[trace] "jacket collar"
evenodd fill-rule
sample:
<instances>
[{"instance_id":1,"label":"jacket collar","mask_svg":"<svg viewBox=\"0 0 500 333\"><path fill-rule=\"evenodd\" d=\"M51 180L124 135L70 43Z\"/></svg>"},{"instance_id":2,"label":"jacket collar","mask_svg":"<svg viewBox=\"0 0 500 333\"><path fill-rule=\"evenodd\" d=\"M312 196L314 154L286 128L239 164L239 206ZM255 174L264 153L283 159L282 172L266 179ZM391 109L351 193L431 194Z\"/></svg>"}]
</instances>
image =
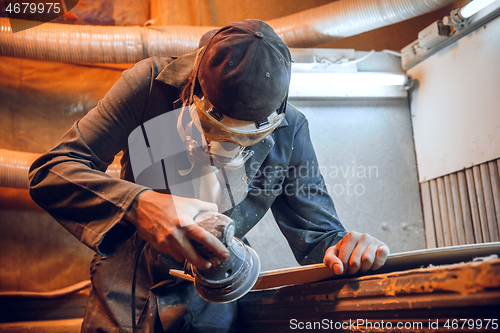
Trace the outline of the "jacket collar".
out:
<instances>
[{"instance_id":1,"label":"jacket collar","mask_svg":"<svg viewBox=\"0 0 500 333\"><path fill-rule=\"evenodd\" d=\"M156 80L171 86L180 90L185 86L191 74L195 60L197 55L198 49L197 50L179 57L174 60L167 65L160 73L156 78Z\"/></svg>"},{"instance_id":2,"label":"jacket collar","mask_svg":"<svg viewBox=\"0 0 500 333\"><path fill-rule=\"evenodd\" d=\"M258 143L253 146L247 148L255 153L251 157L245 164L247 179L248 186L252 181L257 171L260 167L264 160L268 155L270 150L274 146L275 142L272 134Z\"/></svg>"}]
</instances>

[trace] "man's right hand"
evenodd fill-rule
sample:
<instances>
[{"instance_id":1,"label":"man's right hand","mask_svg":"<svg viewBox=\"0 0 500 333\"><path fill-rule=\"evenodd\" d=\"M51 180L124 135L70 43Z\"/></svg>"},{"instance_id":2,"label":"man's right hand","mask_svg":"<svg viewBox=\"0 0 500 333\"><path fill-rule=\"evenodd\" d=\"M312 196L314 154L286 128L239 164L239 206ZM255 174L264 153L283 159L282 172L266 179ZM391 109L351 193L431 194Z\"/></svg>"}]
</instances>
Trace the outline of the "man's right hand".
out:
<instances>
[{"instance_id":1,"label":"man's right hand","mask_svg":"<svg viewBox=\"0 0 500 333\"><path fill-rule=\"evenodd\" d=\"M160 252L172 255L179 262L186 260L199 269L206 269L210 268L210 262L203 258L192 246L191 241L199 242L222 259L228 259L229 253L225 246L213 235L195 223L194 218L202 211L218 212L217 205L195 199L179 197L148 190L139 194L126 214L125 218L136 226L138 235Z\"/></svg>"}]
</instances>

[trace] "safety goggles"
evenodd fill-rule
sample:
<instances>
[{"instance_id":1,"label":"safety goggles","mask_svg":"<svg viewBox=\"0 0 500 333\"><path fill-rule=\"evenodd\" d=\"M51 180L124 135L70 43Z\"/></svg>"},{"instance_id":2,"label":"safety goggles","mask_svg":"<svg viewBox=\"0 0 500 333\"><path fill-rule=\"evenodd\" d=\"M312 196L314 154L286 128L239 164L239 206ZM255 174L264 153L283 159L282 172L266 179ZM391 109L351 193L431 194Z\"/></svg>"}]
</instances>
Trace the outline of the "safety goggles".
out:
<instances>
[{"instance_id":1,"label":"safety goggles","mask_svg":"<svg viewBox=\"0 0 500 333\"><path fill-rule=\"evenodd\" d=\"M194 95L193 99L204 134L209 141L224 142L232 142L242 147L247 147L255 144L269 136L279 125L285 117L285 105L272 113L265 119L257 121L250 121L238 120L230 117L217 110L205 97L200 98Z\"/></svg>"}]
</instances>

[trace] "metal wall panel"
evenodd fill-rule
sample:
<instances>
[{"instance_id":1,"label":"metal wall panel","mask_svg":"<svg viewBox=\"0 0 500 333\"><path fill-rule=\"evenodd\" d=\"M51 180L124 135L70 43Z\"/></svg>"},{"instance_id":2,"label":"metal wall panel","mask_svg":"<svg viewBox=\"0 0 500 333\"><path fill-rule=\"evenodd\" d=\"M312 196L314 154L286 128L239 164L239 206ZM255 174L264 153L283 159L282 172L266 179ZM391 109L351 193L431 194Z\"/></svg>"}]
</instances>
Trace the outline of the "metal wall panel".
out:
<instances>
[{"instance_id":1,"label":"metal wall panel","mask_svg":"<svg viewBox=\"0 0 500 333\"><path fill-rule=\"evenodd\" d=\"M500 158L467 169L428 181L422 182L420 186L425 220L427 248L477 243L490 242L497 242L500 238L499 228L500 206L500 187L499 176Z\"/></svg>"}]
</instances>

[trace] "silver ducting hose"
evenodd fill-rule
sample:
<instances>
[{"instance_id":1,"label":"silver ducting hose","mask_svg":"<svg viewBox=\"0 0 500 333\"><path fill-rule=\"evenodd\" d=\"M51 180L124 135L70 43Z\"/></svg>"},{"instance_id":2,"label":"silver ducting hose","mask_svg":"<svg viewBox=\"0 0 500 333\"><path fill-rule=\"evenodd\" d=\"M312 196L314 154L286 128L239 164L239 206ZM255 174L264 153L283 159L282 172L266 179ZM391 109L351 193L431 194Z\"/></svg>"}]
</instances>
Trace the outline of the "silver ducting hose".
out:
<instances>
[{"instance_id":1,"label":"silver ducting hose","mask_svg":"<svg viewBox=\"0 0 500 333\"><path fill-rule=\"evenodd\" d=\"M147 57L157 55L182 55L195 49L203 33L216 27L175 26L153 27L128 27L82 26L46 23L32 28L13 33L8 19L0 18L0 55L63 62L112 63L132 63ZM457 1L455 0L342 0L273 20L267 21L290 47L313 47L337 39L355 35L412 18L436 10ZM20 20L15 23L23 24ZM31 26L32 22L25 22Z\"/></svg>"},{"instance_id":2,"label":"silver ducting hose","mask_svg":"<svg viewBox=\"0 0 500 333\"><path fill-rule=\"evenodd\" d=\"M190 52L197 47L201 35L214 27L198 27L170 26L166 28L158 27L124 27L104 26L74 25L47 23L13 33L8 18L0 18L0 54L6 56L52 61L75 63L81 62L92 63L133 63L148 57L158 55L180 55ZM32 26L32 22L12 18L19 30L24 23L27 27Z\"/></svg>"},{"instance_id":3,"label":"silver ducting hose","mask_svg":"<svg viewBox=\"0 0 500 333\"><path fill-rule=\"evenodd\" d=\"M30 167L33 162L40 154L37 154L22 152L0 149L0 186L3 187L24 188L28 188L28 172Z\"/></svg>"},{"instance_id":4,"label":"silver ducting hose","mask_svg":"<svg viewBox=\"0 0 500 333\"><path fill-rule=\"evenodd\" d=\"M0 149L0 187L7 187L25 189L29 188L28 172L31 165L40 155L40 154L31 153ZM108 168L106 172L113 177L119 178L120 172L120 166L119 162L115 160Z\"/></svg>"},{"instance_id":5,"label":"silver ducting hose","mask_svg":"<svg viewBox=\"0 0 500 333\"><path fill-rule=\"evenodd\" d=\"M290 47L313 47L333 40L352 36L396 23L434 11L452 3L457 0L341 0L284 17L267 21Z\"/></svg>"}]
</instances>

